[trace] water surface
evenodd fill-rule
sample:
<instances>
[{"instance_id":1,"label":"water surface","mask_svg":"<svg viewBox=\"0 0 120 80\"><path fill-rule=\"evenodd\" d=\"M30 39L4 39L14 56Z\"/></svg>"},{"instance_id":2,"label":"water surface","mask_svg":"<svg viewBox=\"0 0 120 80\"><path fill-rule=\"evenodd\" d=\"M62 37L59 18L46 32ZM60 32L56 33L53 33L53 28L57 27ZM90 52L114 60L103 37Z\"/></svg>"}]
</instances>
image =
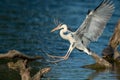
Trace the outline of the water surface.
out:
<instances>
[{"instance_id":1,"label":"water surface","mask_svg":"<svg viewBox=\"0 0 120 80\"><path fill-rule=\"evenodd\" d=\"M61 39L57 32L53 33L50 33L50 30L56 26L54 22L54 19L66 24L74 31L76 30L85 18L87 11L93 9L102 1L100 0L49 0L0 0L0 53L4 53L10 50L15 49L20 51L28 55L40 55L46 58L49 58L46 56L45 52L54 55L65 55L69 46L69 42L62 39ZM71 54L68 60L55 64L51 64L47 62L42 62L43 67L44 66L49 66L53 69L47 74L46 74L44 79L57 80L105 80L119 80L120 76L120 74L117 73L113 70L108 70L98 71L87 69L81 68L81 65L82 66L94 63L94 61L91 57L84 53L76 50L74 50ZM115 4L115 10L104 31L102 35L97 42L94 42L89 45L90 49L94 51L99 55L101 55L101 51L106 47L115 27L114 27L120 16L120 9L119 4L120 6L120 0L116 0L112 2L116 3ZM43 50L45 53L44 53L40 50ZM42 66L38 66L36 67L40 67Z\"/></svg>"}]
</instances>

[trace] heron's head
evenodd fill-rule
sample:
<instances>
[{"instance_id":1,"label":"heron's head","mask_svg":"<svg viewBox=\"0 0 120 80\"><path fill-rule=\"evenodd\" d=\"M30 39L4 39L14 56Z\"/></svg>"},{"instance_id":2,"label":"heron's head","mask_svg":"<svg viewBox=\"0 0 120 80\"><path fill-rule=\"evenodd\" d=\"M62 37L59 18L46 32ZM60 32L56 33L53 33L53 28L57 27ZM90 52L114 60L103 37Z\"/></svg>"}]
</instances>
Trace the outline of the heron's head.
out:
<instances>
[{"instance_id":1,"label":"heron's head","mask_svg":"<svg viewBox=\"0 0 120 80\"><path fill-rule=\"evenodd\" d=\"M58 26L51 30L51 32L53 32L57 30L64 29L66 28L67 30L67 25L65 24L59 24Z\"/></svg>"}]
</instances>

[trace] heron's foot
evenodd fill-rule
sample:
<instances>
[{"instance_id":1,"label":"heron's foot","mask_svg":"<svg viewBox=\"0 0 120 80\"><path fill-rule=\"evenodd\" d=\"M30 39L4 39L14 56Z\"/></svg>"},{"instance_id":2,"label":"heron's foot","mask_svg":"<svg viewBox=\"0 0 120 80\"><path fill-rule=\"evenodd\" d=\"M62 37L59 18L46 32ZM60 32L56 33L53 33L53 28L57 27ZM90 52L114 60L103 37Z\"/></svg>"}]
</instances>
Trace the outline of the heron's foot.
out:
<instances>
[{"instance_id":1,"label":"heron's foot","mask_svg":"<svg viewBox=\"0 0 120 80\"><path fill-rule=\"evenodd\" d=\"M52 58L54 60L47 60L48 62L55 63L60 62L64 60L67 60L69 58L65 56L57 56L49 55L48 53L48 57Z\"/></svg>"}]
</instances>

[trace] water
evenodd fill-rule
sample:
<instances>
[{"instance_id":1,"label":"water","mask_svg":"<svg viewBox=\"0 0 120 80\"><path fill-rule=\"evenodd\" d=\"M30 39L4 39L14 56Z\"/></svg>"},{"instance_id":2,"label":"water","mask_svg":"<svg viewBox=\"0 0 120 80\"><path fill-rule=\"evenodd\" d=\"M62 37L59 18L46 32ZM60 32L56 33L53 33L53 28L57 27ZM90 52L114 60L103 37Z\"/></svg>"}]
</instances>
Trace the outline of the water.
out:
<instances>
[{"instance_id":1,"label":"water","mask_svg":"<svg viewBox=\"0 0 120 80\"><path fill-rule=\"evenodd\" d=\"M88 10L90 9L94 9L101 1L102 0L95 0L97 1L89 0L38 0L0 0L0 53L4 53L10 50L15 49L27 54L28 55L40 55L46 58L48 58L41 50L45 51L47 53L54 55L65 55L69 46L68 42L60 38L58 34L58 32L52 33L50 33L50 30L54 28L56 26L54 22L54 19L66 24L74 31L77 29L84 19ZM110 70L97 71L88 69L81 68L81 65L82 66L94 63L94 60L89 56L84 53L74 50L67 61L65 61L55 64L51 64L44 61L41 65L45 66L49 66L53 69L47 74L46 74L44 79L57 80L106 80L118 80L120 76L119 73L114 71ZM94 42L89 45L90 49L101 55L101 51L107 46L109 39L111 36L114 30L116 23L118 20L120 16L120 7L119 9L120 1L116 0L112 2L116 3L115 4L115 10L112 17L108 23L102 35L97 42ZM38 66L36 67L40 67L42 66Z\"/></svg>"}]
</instances>

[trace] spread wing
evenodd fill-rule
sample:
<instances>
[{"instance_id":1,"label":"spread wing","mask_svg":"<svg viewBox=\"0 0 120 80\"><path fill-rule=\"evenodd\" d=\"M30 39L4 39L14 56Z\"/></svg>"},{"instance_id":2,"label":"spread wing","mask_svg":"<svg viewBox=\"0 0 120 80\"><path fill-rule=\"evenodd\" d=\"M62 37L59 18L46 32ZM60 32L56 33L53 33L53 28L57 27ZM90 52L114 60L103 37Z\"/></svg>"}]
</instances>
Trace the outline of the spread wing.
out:
<instances>
[{"instance_id":1,"label":"spread wing","mask_svg":"<svg viewBox=\"0 0 120 80\"><path fill-rule=\"evenodd\" d=\"M107 0L104 0L97 8L89 12L89 14L87 15L85 20L80 27L76 30L75 34L79 37L83 39L83 42L85 40L86 41L85 44L88 44L89 41L96 41L99 37L103 31L103 29L104 29L107 22L111 16L114 10L114 6L111 1Z\"/></svg>"}]
</instances>

